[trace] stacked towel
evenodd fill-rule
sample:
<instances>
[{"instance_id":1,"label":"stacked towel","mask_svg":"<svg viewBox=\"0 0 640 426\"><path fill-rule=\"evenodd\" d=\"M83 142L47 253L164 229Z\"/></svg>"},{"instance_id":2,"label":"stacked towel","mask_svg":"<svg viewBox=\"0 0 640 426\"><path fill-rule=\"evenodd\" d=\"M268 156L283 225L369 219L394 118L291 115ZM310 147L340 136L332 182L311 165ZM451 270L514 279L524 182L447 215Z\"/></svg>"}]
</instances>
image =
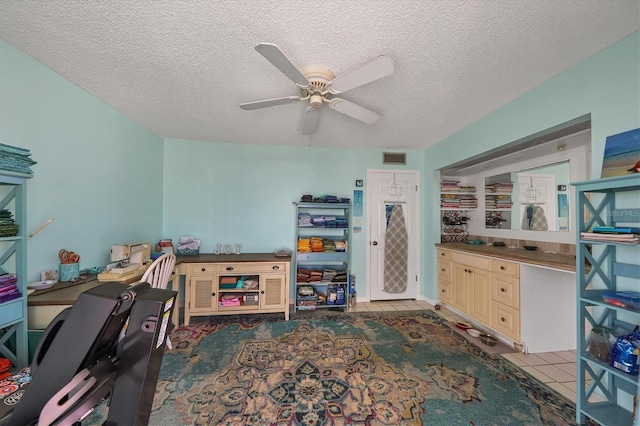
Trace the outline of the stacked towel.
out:
<instances>
[{"instance_id":1,"label":"stacked towel","mask_svg":"<svg viewBox=\"0 0 640 426\"><path fill-rule=\"evenodd\" d=\"M0 169L3 170L25 174L31 176L34 174L29 167L37 163L29 158L31 155L30 150L23 148L1 143L0 144Z\"/></svg>"}]
</instances>

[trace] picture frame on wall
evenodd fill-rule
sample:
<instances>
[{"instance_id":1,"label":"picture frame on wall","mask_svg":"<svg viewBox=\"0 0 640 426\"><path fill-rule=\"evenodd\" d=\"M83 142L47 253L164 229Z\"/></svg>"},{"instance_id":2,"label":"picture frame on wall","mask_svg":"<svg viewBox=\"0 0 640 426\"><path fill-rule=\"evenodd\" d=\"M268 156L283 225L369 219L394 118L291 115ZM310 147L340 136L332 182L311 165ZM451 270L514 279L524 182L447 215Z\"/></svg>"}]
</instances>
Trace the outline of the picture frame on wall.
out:
<instances>
[{"instance_id":1,"label":"picture frame on wall","mask_svg":"<svg viewBox=\"0 0 640 426\"><path fill-rule=\"evenodd\" d=\"M606 138L601 178L640 173L640 128L610 136Z\"/></svg>"}]
</instances>

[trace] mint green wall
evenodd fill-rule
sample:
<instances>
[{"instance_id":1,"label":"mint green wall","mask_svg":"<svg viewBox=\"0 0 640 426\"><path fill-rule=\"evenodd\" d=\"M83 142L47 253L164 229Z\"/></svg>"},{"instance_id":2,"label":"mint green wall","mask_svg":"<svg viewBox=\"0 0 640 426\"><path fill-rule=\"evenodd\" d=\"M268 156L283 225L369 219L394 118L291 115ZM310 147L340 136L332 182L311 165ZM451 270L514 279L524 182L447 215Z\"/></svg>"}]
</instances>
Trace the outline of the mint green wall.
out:
<instances>
[{"instance_id":1,"label":"mint green wall","mask_svg":"<svg viewBox=\"0 0 640 426\"><path fill-rule=\"evenodd\" d=\"M80 268L103 265L109 261L109 250L112 244L156 240L161 237L162 215L162 139L6 42L0 39L0 142L30 149L36 165L31 166L35 176L27 181L27 223L22 232L30 233L52 216L56 220L28 242L28 282L39 280L41 271L58 267L58 250L65 248L81 254Z\"/></svg>"},{"instance_id":2,"label":"mint green wall","mask_svg":"<svg viewBox=\"0 0 640 426\"><path fill-rule=\"evenodd\" d=\"M381 165L381 150L321 149L315 148L239 146L210 142L167 140L162 139L0 39L0 142L29 148L33 153L35 177L28 182L28 233L53 216L56 220L28 243L29 280L38 280L40 271L57 266L57 251L64 247L82 254L81 268L106 264L111 244L193 235L203 240L203 251L212 251L217 243L242 243L244 252L273 250L278 247L293 247L294 212L292 203L305 193L318 194L330 193L352 197L355 179L365 179L367 169L391 168ZM640 126L640 100L639 66L640 36L637 32L469 126L428 150L408 152L408 168L422 171L422 258L423 296L436 299L434 243L439 241L438 216L439 168L587 114L592 114L592 168L596 175L601 167L605 137ZM354 272L360 277L365 277L366 217L362 218L363 233L354 235L352 249ZM365 281L358 279L359 294L364 294Z\"/></svg>"},{"instance_id":3,"label":"mint green wall","mask_svg":"<svg viewBox=\"0 0 640 426\"><path fill-rule=\"evenodd\" d=\"M429 219L438 217L437 197L439 181L439 169L453 163L555 126L587 114L591 114L592 155L591 166L593 177L598 179L601 169L606 136L640 127L640 32L636 32L538 87L425 151L424 200L434 200L424 211L425 226L424 255L427 270L432 272L426 277L424 295L435 299L437 292L434 243L439 242L438 221Z\"/></svg>"},{"instance_id":4,"label":"mint green wall","mask_svg":"<svg viewBox=\"0 0 640 426\"><path fill-rule=\"evenodd\" d=\"M366 169L389 169L422 170L422 151L407 151L407 166L382 166L382 150L334 149L320 148L245 145L179 140L165 140L163 226L165 237L177 241L181 235L192 235L202 240L201 252L214 252L217 244L242 244L242 252L272 252L278 248L294 249L296 218L293 202L299 201L303 194L321 195L330 194L353 199L356 179L365 179L364 195L366 204ZM357 275L358 295L366 295L366 208L362 223L362 233L351 235L352 272Z\"/></svg>"}]
</instances>

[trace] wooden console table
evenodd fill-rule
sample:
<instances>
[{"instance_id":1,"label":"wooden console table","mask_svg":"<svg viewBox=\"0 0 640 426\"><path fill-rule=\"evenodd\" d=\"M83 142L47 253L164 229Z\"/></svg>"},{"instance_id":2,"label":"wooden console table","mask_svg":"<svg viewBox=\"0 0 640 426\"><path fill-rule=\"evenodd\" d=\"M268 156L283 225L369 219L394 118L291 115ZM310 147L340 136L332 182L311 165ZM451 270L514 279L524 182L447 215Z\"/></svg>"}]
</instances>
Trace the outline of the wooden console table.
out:
<instances>
[{"instance_id":1,"label":"wooden console table","mask_svg":"<svg viewBox=\"0 0 640 426\"><path fill-rule=\"evenodd\" d=\"M185 276L184 307L184 324L188 325L191 317L199 316L266 313L284 313L285 320L289 320L290 257L278 257L271 253L249 253L245 254L201 254L193 256L178 256L177 276ZM253 281L251 286L234 286L233 282ZM230 303L225 302L230 299Z\"/></svg>"}]
</instances>

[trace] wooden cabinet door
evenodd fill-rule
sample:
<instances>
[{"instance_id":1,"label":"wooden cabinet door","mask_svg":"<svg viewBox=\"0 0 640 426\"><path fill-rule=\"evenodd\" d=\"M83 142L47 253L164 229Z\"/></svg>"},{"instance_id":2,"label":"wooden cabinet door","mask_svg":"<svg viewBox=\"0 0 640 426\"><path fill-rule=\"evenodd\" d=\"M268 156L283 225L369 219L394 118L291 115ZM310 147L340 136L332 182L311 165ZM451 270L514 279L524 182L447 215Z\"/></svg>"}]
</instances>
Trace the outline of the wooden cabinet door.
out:
<instances>
[{"instance_id":1,"label":"wooden cabinet door","mask_svg":"<svg viewBox=\"0 0 640 426\"><path fill-rule=\"evenodd\" d=\"M217 311L218 300L217 287L218 276L217 271L218 269L216 264L202 263L197 264L192 264L187 267L187 275L185 283L185 293L187 298L185 304L185 324L188 326L191 313L202 315L203 314L211 314Z\"/></svg>"},{"instance_id":2,"label":"wooden cabinet door","mask_svg":"<svg viewBox=\"0 0 640 426\"><path fill-rule=\"evenodd\" d=\"M491 299L490 273L487 271L477 269L469 267L467 273L469 281L468 280L469 302L469 309L468 313L475 319L485 324L489 325L491 321L491 313L490 309Z\"/></svg>"},{"instance_id":3,"label":"wooden cabinet door","mask_svg":"<svg viewBox=\"0 0 640 426\"><path fill-rule=\"evenodd\" d=\"M450 303L455 308L465 313L469 313L468 299L468 272L469 268L465 265L460 264L453 262L452 265L451 299Z\"/></svg>"},{"instance_id":4,"label":"wooden cabinet door","mask_svg":"<svg viewBox=\"0 0 640 426\"><path fill-rule=\"evenodd\" d=\"M284 274L260 274L260 307L262 310L283 309L287 307L286 286L286 278Z\"/></svg>"}]
</instances>

